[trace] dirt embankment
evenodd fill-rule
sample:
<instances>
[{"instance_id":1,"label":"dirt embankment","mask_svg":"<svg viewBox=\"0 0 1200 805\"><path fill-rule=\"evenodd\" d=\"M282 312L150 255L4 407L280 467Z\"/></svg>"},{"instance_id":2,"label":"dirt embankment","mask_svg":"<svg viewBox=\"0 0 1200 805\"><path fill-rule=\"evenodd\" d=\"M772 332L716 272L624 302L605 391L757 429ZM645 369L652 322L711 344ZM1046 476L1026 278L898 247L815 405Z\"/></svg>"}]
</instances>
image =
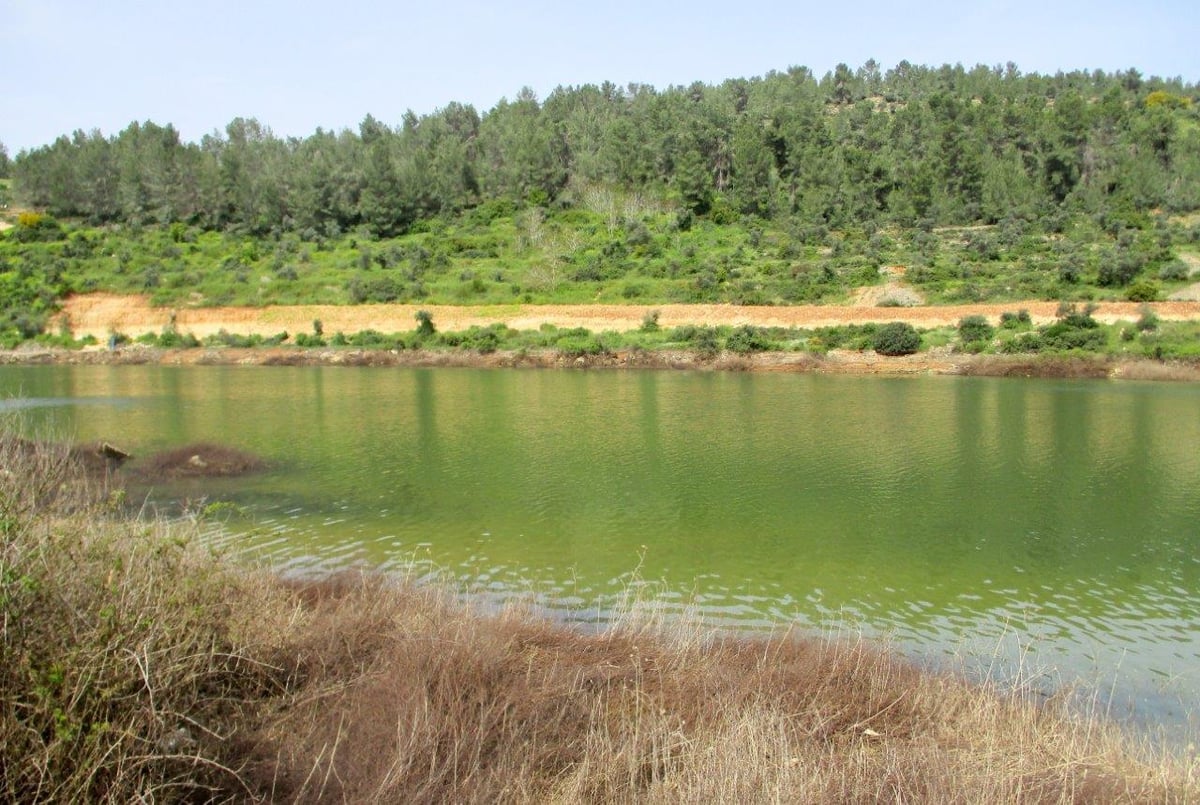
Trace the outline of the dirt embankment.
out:
<instances>
[{"instance_id":1,"label":"dirt embankment","mask_svg":"<svg viewBox=\"0 0 1200 805\"><path fill-rule=\"evenodd\" d=\"M311 332L314 320L321 320L325 333L352 333L370 329L390 333L414 330L417 310L429 310L439 331L458 331L499 322L517 330L536 330L545 323L561 328L582 327L592 331L627 331L639 328L648 314L657 310L661 327L673 327L687 324L810 328L875 322L904 321L923 328L950 326L969 315L981 315L996 323L1003 312L1027 309L1036 324L1052 322L1059 306L1055 301L945 306L883 307L861 306L605 305L523 305L461 306L390 304L351 306L314 305L261 307L155 308L146 297L133 295L87 294L67 299L62 314L75 337L90 335L102 341L113 331L134 337L149 332L159 333L173 320L179 331L202 338L222 330L243 335ZM1163 320L1200 319L1200 300L1152 303L1153 311ZM1136 320L1142 312L1140 303L1101 303L1093 315L1100 321Z\"/></svg>"},{"instance_id":2,"label":"dirt embankment","mask_svg":"<svg viewBox=\"0 0 1200 805\"><path fill-rule=\"evenodd\" d=\"M705 371L799 372L847 375L943 375L1200 381L1200 362L1115 359L1103 356L1011 356L956 353L946 347L903 357L885 357L869 351L834 350L822 355L803 352L723 353L714 356L686 350L625 350L581 356L552 349L481 352L465 350L403 350L289 347L164 349L134 345L111 351L104 349L71 350L38 348L0 351L0 365L64 364L69 365L212 365L531 368L612 369L671 369Z\"/></svg>"},{"instance_id":3,"label":"dirt embankment","mask_svg":"<svg viewBox=\"0 0 1200 805\"><path fill-rule=\"evenodd\" d=\"M173 321L178 331L204 337L222 331L244 335L311 332L314 320L321 320L325 334L358 332L371 329L390 334L415 329L417 310L429 310L438 329L451 332L501 322L514 329L529 330L548 324L561 328L583 327L593 331L626 331L640 328L649 312L657 311L659 326L672 327L686 324L809 328L901 320L923 328L955 325L963 316L980 315L998 323L1001 313L1025 308L1037 325L1055 320L1058 304L1053 302L917 307L669 305L655 306L587 305L425 306L407 305L230 307L169 309L152 307L145 297L92 293L67 299L63 313L76 338L91 334L103 343L112 331L132 336L160 332ZM627 368L807 372L838 374L944 374L963 375L1120 378L1200 381L1200 363L1095 357L1009 356L958 354L945 347L905 357L885 357L869 352L835 350L824 355L790 352L708 355L686 350L625 350L595 355L578 356L551 349L480 353L464 350L388 350L290 347L162 349L131 345L112 351L104 349L64 350L27 347L0 353L0 364L91 364L432 366L562 368ZM1152 303L1155 314L1163 320L1200 320L1200 301ZM1100 303L1093 315L1101 321L1135 320L1144 306L1133 303Z\"/></svg>"}]
</instances>

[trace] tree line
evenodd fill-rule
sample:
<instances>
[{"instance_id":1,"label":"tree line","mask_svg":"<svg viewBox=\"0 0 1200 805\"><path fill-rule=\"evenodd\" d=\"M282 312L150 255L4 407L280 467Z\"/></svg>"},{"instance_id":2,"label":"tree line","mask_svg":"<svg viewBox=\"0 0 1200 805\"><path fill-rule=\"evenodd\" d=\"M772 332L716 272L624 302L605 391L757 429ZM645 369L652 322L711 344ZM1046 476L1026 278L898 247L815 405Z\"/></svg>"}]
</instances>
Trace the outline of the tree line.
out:
<instances>
[{"instance_id":1,"label":"tree line","mask_svg":"<svg viewBox=\"0 0 1200 805\"><path fill-rule=\"evenodd\" d=\"M1200 206L1200 87L1177 79L1144 78L1138 71L1023 74L1015 67L918 66L903 62L886 71L871 60L855 71L844 64L819 78L802 66L749 79L657 89L642 84L559 87L542 100L526 89L481 114L472 106L453 102L427 115L406 112L397 126L367 116L355 130L318 131L304 138L279 137L257 120L240 118L197 142L184 142L174 126L135 122L114 136L80 130L10 159L0 149L0 170L11 173L16 196L30 206L95 222L183 223L252 233L311 232L324 236L362 226L379 236L399 235L425 219L501 200L534 205L566 204L575 192L598 186L621 188L675 201L681 213L731 221L743 216L802 221L838 228L869 222L910 226L994 223L1009 217L1052 220L1061 213L1159 209L1184 213Z\"/></svg>"}]
</instances>

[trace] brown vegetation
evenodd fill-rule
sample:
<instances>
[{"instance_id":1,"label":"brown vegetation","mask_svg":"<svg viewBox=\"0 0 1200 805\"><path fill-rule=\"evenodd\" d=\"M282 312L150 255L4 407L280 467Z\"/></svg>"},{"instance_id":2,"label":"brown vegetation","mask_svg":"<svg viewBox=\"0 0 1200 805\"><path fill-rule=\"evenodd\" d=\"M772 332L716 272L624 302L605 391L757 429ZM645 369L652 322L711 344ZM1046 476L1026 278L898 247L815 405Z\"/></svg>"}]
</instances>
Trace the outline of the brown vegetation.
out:
<instances>
[{"instance_id":1,"label":"brown vegetation","mask_svg":"<svg viewBox=\"0 0 1200 805\"><path fill-rule=\"evenodd\" d=\"M718 370L866 375L945 375L1064 378L1112 378L1138 380L1200 381L1200 362L1181 360L1166 362L1142 358L1122 359L1103 356L1005 355L958 353L943 349L890 358L868 351L833 350L823 355L804 352L721 353L712 355L686 350L623 350L591 355L572 355L554 349L506 350L484 353L465 350L415 350L391 351L376 349L283 347L170 349L134 346L113 352L49 349L0 352L0 363L33 364L117 364L311 366L432 367Z\"/></svg>"},{"instance_id":2,"label":"brown vegetation","mask_svg":"<svg viewBox=\"0 0 1200 805\"><path fill-rule=\"evenodd\" d=\"M1081 379L1103 379L1112 376L1115 363L1103 357L1042 357L979 356L974 360L963 364L958 373L965 375L999 377L1031 377Z\"/></svg>"},{"instance_id":3,"label":"brown vegetation","mask_svg":"<svg viewBox=\"0 0 1200 805\"><path fill-rule=\"evenodd\" d=\"M40 482L25 491L44 490L36 495L46 494L43 505L50 505L69 491L85 492L79 503L86 501L93 488L88 487L89 482L102 484L130 458L128 454L106 442L69 446L58 446L49 451L42 442L2 433L0 437L0 474L11 474L30 465L38 467L37 477ZM63 484L62 478L72 479L69 484Z\"/></svg>"},{"instance_id":4,"label":"brown vegetation","mask_svg":"<svg viewBox=\"0 0 1200 805\"><path fill-rule=\"evenodd\" d=\"M350 574L311 584L291 583L214 558L186 526L132 522L97 503L85 511L37 503L37 478L60 484L68 478L61 452L48 448L33 454L2 456L9 472L0 477L0 597L4 610L0 640L0 798L10 801L254 800L316 802L481 801L839 802L854 801L1189 801L1200 797L1194 764L1141 757L1116 729L1094 717L1073 716L1060 701L1034 704L1019 691L1002 691L923 671L862 641L805 639L784 635L751 640L637 616L636 604L623 622L601 633L587 633L515 610L484 615L434 589Z\"/></svg>"},{"instance_id":5,"label":"brown vegetation","mask_svg":"<svg viewBox=\"0 0 1200 805\"><path fill-rule=\"evenodd\" d=\"M242 475L264 469L267 464L258 456L226 446L202 442L182 446L158 453L134 465L135 474L144 478L225 477Z\"/></svg>"}]
</instances>

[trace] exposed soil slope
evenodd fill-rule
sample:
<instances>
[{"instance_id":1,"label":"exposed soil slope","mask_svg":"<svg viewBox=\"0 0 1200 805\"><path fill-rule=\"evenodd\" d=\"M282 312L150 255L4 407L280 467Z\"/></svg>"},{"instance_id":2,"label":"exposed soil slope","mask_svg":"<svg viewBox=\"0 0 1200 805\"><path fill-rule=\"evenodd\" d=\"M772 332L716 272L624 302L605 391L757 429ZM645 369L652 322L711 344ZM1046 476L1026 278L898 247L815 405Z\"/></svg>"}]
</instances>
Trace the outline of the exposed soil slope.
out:
<instances>
[{"instance_id":1,"label":"exposed soil slope","mask_svg":"<svg viewBox=\"0 0 1200 805\"><path fill-rule=\"evenodd\" d=\"M417 310L429 310L439 331L454 331L501 322L514 329L527 330L550 324L560 328L581 327L594 331L625 331L639 328L648 312L658 310L660 326L671 327L685 324L778 326L808 328L870 322L905 321L919 327L949 326L970 315L982 315L995 322L1003 312L1026 308L1036 324L1053 320L1059 304L1053 301L945 306L884 307L860 306L821 306L643 305L543 305L455 306L388 304L353 306L310 305L261 307L155 308L144 296L100 294L77 295L65 301L63 315L76 338L91 335L103 341L114 330L134 337L147 332L160 332L174 316L177 329L201 338L224 329L230 333L272 335L284 331L294 334L311 331L314 320L321 320L325 333L352 333L369 329L390 333L414 329ZM1161 320L1200 319L1200 301L1172 301L1150 305ZM1141 313L1139 303L1101 303L1093 315L1099 321L1136 320Z\"/></svg>"}]
</instances>

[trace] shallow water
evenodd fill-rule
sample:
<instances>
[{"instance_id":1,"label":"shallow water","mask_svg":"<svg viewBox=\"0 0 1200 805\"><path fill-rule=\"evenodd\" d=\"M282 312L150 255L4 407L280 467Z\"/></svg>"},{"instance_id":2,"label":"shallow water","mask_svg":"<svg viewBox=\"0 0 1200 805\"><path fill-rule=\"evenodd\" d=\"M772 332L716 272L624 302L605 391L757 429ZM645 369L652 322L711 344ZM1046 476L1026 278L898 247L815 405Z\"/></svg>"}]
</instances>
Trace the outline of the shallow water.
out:
<instances>
[{"instance_id":1,"label":"shallow water","mask_svg":"<svg viewBox=\"0 0 1200 805\"><path fill-rule=\"evenodd\" d=\"M1195 730L1200 678L1200 385L954 378L873 378L719 373L252 367L0 367L0 394L25 427L111 441L138 455L195 441L216 441L260 453L273 463L271 472L245 479L183 483L151 491L152 500L187 498L233 502L244 511L210 536L234 551L253 553L295 573L311 573L351 564L448 573L478 593L501 599L520 594L567 618L602 621L629 588L644 589L662 609L686 609L727 625L752 629L791 623L822 630L848 627L887 636L914 654L937 659L952 655L1047 688L1082 680L1115 715L1136 724Z\"/></svg>"}]
</instances>

